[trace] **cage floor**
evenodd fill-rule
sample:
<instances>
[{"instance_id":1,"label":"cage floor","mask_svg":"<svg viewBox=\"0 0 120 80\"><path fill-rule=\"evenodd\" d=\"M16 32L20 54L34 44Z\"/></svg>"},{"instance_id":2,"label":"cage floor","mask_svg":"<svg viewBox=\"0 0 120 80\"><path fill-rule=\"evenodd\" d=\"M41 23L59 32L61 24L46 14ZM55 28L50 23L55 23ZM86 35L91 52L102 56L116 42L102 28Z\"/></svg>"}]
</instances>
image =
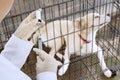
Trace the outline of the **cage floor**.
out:
<instances>
[{"instance_id":1,"label":"cage floor","mask_svg":"<svg viewBox=\"0 0 120 80\"><path fill-rule=\"evenodd\" d=\"M114 77L110 78L106 78L103 74L103 72L102 72L100 67L98 63L98 59L97 59L96 55L92 56L91 56L83 60L75 62L70 64L68 71L61 77L60 76L58 80L120 80L117 78L120 78L120 75L118 71L118 75ZM114 58L110 58L107 58L107 65L112 66L114 67L110 67L114 70L117 69L114 65L119 65L120 63L120 62L115 63L116 64L111 64L111 59L112 59L113 63L114 62L118 61ZM91 61L92 59L92 63Z\"/></svg>"}]
</instances>

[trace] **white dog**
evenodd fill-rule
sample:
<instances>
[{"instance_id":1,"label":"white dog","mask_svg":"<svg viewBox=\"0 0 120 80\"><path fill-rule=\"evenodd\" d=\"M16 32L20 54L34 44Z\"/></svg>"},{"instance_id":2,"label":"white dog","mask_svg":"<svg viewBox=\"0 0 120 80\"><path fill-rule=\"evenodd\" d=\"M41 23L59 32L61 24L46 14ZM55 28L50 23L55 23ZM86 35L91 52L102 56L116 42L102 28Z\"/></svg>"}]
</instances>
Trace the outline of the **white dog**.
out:
<instances>
[{"instance_id":1,"label":"white dog","mask_svg":"<svg viewBox=\"0 0 120 80\"><path fill-rule=\"evenodd\" d=\"M101 68L102 68L102 72L103 71L105 76L107 77L111 77L112 75L112 71L110 71L106 65L106 63L105 63L102 49L98 46L96 44L96 34L98 30L110 22L110 18L109 16L101 15L97 14L99 13L91 13L81 18L76 19L76 21L80 22L80 28L79 27L75 28L75 32L76 31L74 34L70 34L67 36L65 36L66 47L65 51L65 55L63 57L65 61L64 60L64 65L60 68L59 73L59 75L63 75L66 71L68 69L70 56L75 53L77 55L86 56L84 55L89 54L97 52ZM85 30L79 31L81 27L83 29ZM58 55L59 57L61 56L59 55Z\"/></svg>"}]
</instances>

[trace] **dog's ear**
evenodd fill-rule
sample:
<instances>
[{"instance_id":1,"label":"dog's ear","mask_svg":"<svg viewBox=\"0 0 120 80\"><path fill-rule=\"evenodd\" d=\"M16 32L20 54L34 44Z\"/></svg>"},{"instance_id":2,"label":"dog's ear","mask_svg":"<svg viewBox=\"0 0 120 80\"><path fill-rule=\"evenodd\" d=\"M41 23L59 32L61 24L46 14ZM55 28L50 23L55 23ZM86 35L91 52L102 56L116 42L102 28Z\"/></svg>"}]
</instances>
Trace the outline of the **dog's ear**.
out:
<instances>
[{"instance_id":1,"label":"dog's ear","mask_svg":"<svg viewBox=\"0 0 120 80\"><path fill-rule=\"evenodd\" d=\"M85 29L86 27L86 21L84 17L79 18L75 19L76 25L77 27L81 29Z\"/></svg>"}]
</instances>

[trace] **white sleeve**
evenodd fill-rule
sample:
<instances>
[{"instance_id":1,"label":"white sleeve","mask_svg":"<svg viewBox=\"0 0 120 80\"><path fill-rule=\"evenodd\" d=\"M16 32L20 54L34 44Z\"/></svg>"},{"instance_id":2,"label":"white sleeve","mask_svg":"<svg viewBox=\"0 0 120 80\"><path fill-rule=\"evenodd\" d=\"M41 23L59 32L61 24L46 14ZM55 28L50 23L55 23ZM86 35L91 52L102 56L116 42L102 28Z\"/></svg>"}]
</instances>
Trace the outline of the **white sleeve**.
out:
<instances>
[{"instance_id":1,"label":"white sleeve","mask_svg":"<svg viewBox=\"0 0 120 80\"><path fill-rule=\"evenodd\" d=\"M20 70L19 68L15 66L9 61L0 54L0 80L31 80L28 76L21 71Z\"/></svg>"},{"instance_id":2,"label":"white sleeve","mask_svg":"<svg viewBox=\"0 0 120 80\"><path fill-rule=\"evenodd\" d=\"M23 41L25 40L20 39L17 37L13 35L12 36L6 44L4 50L1 52L2 56L3 56L16 66L20 69L24 64L33 46L33 43L28 41Z\"/></svg>"},{"instance_id":3,"label":"white sleeve","mask_svg":"<svg viewBox=\"0 0 120 80\"><path fill-rule=\"evenodd\" d=\"M37 74L36 78L38 79L36 80L57 80L57 76L56 73L52 72L43 72L38 74Z\"/></svg>"}]
</instances>

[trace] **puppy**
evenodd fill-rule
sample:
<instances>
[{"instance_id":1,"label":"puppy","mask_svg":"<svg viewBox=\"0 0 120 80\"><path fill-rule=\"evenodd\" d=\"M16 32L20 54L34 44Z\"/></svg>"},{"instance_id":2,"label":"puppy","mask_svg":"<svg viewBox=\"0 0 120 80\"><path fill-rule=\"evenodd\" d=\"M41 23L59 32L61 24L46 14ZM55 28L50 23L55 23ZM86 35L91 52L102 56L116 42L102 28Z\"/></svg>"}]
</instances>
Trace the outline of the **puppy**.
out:
<instances>
[{"instance_id":1,"label":"puppy","mask_svg":"<svg viewBox=\"0 0 120 80\"><path fill-rule=\"evenodd\" d=\"M74 31L75 33L67 35L68 36L64 36L66 44L66 46L65 53L63 57L64 61L64 64L60 69L58 73L59 75L63 75L66 71L68 68L70 60L70 56L75 53L77 55L79 55L84 56L88 54L92 54L96 52L97 52L98 57L100 64L101 68L103 72L106 77L111 77L112 75L112 71L108 69L104 60L103 52L101 48L102 47L97 46L95 38L96 36L97 31L104 26L110 22L110 18L109 16L101 15L97 14L99 13L89 13L89 14L81 18L76 19L76 22L79 22L79 26L75 26L74 30L73 27L72 27L70 31ZM57 54L60 58L62 56L58 54ZM80 32L80 29L84 29L82 30Z\"/></svg>"}]
</instances>

